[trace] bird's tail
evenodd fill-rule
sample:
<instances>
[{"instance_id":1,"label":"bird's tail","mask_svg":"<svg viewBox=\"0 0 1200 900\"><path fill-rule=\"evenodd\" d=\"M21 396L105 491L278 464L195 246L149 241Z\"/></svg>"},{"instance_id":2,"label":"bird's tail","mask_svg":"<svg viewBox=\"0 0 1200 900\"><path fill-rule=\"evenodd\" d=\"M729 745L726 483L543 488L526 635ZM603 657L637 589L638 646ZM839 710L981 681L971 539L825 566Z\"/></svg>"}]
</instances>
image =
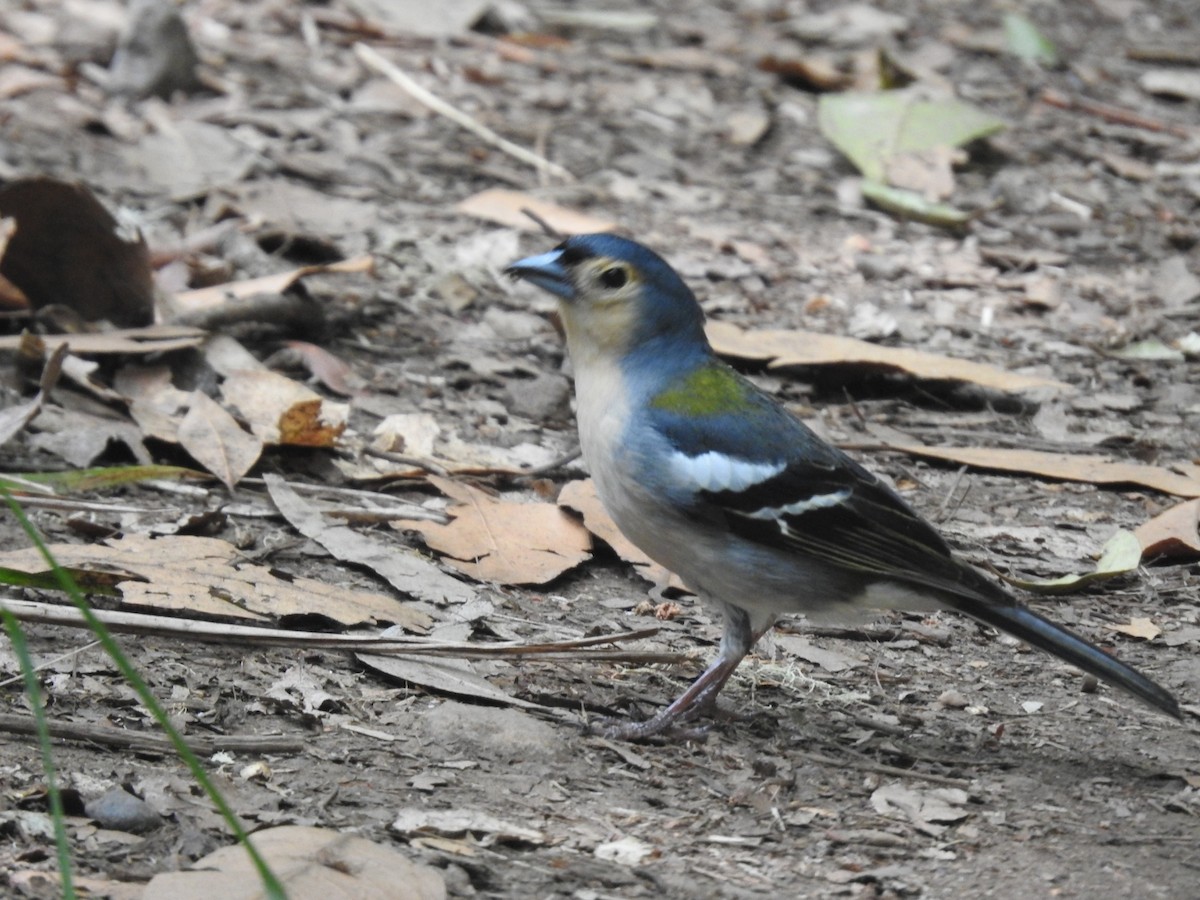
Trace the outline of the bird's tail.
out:
<instances>
[{"instance_id":1,"label":"bird's tail","mask_svg":"<svg viewBox=\"0 0 1200 900\"><path fill-rule=\"evenodd\" d=\"M1128 692L1148 704L1177 719L1181 718L1178 702L1169 692L1131 667L1119 661L1087 641L1005 596L1006 603L984 602L959 596L954 605L961 611L987 624L1014 635L1029 644L1052 654L1090 674Z\"/></svg>"}]
</instances>

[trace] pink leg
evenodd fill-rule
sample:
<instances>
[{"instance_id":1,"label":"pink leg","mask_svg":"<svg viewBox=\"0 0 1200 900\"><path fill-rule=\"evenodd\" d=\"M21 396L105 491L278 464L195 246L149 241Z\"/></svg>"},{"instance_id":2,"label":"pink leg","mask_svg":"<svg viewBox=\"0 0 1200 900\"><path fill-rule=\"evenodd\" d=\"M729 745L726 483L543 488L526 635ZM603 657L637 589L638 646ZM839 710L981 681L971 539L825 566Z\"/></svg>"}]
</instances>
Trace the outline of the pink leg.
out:
<instances>
[{"instance_id":1,"label":"pink leg","mask_svg":"<svg viewBox=\"0 0 1200 900\"><path fill-rule=\"evenodd\" d=\"M686 691L667 707L645 722L632 722L614 726L604 731L607 738L636 741L674 730L678 725L692 720L714 706L717 695L742 660L765 631L772 625L771 621L756 631L752 629L748 615L741 608L725 607L726 627L717 657Z\"/></svg>"}]
</instances>

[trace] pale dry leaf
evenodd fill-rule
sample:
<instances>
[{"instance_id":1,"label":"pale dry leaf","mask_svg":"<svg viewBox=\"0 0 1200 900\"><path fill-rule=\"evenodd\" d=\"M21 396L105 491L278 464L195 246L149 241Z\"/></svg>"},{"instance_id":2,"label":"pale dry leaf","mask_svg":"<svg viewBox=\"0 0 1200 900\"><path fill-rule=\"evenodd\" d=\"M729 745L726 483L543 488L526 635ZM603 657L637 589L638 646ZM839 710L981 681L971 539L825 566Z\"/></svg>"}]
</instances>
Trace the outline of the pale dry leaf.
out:
<instances>
[{"instance_id":1,"label":"pale dry leaf","mask_svg":"<svg viewBox=\"0 0 1200 900\"><path fill-rule=\"evenodd\" d=\"M392 526L421 532L428 546L445 555L448 563L474 579L505 584L544 584L591 557L591 540L587 530L555 505L535 502L529 503L499 499L471 486L431 475L429 482L458 503L446 511L455 518L447 525L429 522L397 521Z\"/></svg>"},{"instance_id":2,"label":"pale dry leaf","mask_svg":"<svg viewBox=\"0 0 1200 900\"><path fill-rule=\"evenodd\" d=\"M558 233L566 235L613 231L616 226L615 222L593 216L538 199L528 194L512 190L492 188L473 195L459 202L455 208L459 212L494 223L526 231L541 232L541 226L522 211L528 209L537 215Z\"/></svg>"},{"instance_id":3,"label":"pale dry leaf","mask_svg":"<svg viewBox=\"0 0 1200 900\"><path fill-rule=\"evenodd\" d=\"M222 395L247 421L252 431L264 444L311 447L334 447L346 427L349 413L347 404L328 401L309 388L281 374L268 370L243 370L231 374L222 384Z\"/></svg>"},{"instance_id":4,"label":"pale dry leaf","mask_svg":"<svg viewBox=\"0 0 1200 900\"><path fill-rule=\"evenodd\" d=\"M305 501L279 475L265 474L264 479L273 502L287 521L303 535L317 542L339 560L363 566L374 572L402 593L435 603L463 603L475 599L477 593L470 586L443 572L433 563L409 548L358 532L349 527L327 521L317 508Z\"/></svg>"},{"instance_id":5,"label":"pale dry leaf","mask_svg":"<svg viewBox=\"0 0 1200 900\"><path fill-rule=\"evenodd\" d=\"M356 836L322 828L293 825L257 830L251 838L257 850L282 882L289 900L360 900L364 898L390 898L394 900L446 900L446 889L441 873L434 867L415 863L391 846L384 846ZM141 900L210 900L216 896L226 900L258 900L266 894L246 849L236 845L225 846L194 862L190 870L158 874L147 884Z\"/></svg>"},{"instance_id":6,"label":"pale dry leaf","mask_svg":"<svg viewBox=\"0 0 1200 900\"><path fill-rule=\"evenodd\" d=\"M145 436L171 443L178 443L178 428L189 403L190 393L174 387L172 370L167 365L147 366L129 364L119 370L114 377L114 388L129 401L129 414Z\"/></svg>"},{"instance_id":7,"label":"pale dry leaf","mask_svg":"<svg viewBox=\"0 0 1200 900\"><path fill-rule=\"evenodd\" d=\"M200 346L206 334L203 330L185 326L163 325L151 325L140 328L121 329L107 332L49 335L41 336L48 352L64 344L69 344L71 352L81 355L145 355L171 352ZM18 350L22 339L20 335L0 336L0 350Z\"/></svg>"},{"instance_id":8,"label":"pale dry leaf","mask_svg":"<svg viewBox=\"0 0 1200 900\"><path fill-rule=\"evenodd\" d=\"M546 843L547 837L540 831L502 819L482 810L466 809L449 809L439 810L422 807L409 807L398 810L390 829L404 836L413 837L423 834L433 834L449 837L454 837L466 834L476 835L484 846L517 841L522 843L539 845Z\"/></svg>"},{"instance_id":9,"label":"pale dry leaf","mask_svg":"<svg viewBox=\"0 0 1200 900\"><path fill-rule=\"evenodd\" d=\"M471 661L446 658L436 659L362 653L356 653L356 658L367 667L396 679L472 702L486 701L524 708L538 707L537 704L516 697L489 682L477 672Z\"/></svg>"},{"instance_id":10,"label":"pale dry leaf","mask_svg":"<svg viewBox=\"0 0 1200 900\"><path fill-rule=\"evenodd\" d=\"M1131 617L1129 624L1105 625L1107 629L1125 634L1129 636L1150 641L1161 635L1162 629L1153 623L1152 619L1141 617Z\"/></svg>"},{"instance_id":11,"label":"pale dry leaf","mask_svg":"<svg viewBox=\"0 0 1200 900\"><path fill-rule=\"evenodd\" d=\"M53 544L49 549L61 566L92 572L111 573L127 607L157 611L168 610L258 622L286 616L320 615L346 626L392 622L414 631L425 631L432 622L427 615L410 609L393 597L329 585L306 578L280 578L267 567L245 562L235 546L219 539L187 536L174 536L154 539L140 535L129 535L96 545ZM35 547L0 554L0 565L33 574L44 573L48 568Z\"/></svg>"},{"instance_id":12,"label":"pale dry leaf","mask_svg":"<svg viewBox=\"0 0 1200 900\"><path fill-rule=\"evenodd\" d=\"M668 570L653 561L623 535L605 509L596 492L594 482L590 478L569 482L559 493L558 504L581 515L586 529L603 541L623 560L631 564L639 575L655 585L667 584L669 577L677 582L671 586L683 587Z\"/></svg>"},{"instance_id":13,"label":"pale dry leaf","mask_svg":"<svg viewBox=\"0 0 1200 900\"><path fill-rule=\"evenodd\" d=\"M432 459L434 454L434 444L440 433L440 427L435 417L427 413L390 414L374 428L372 445L379 450L427 460Z\"/></svg>"},{"instance_id":14,"label":"pale dry leaf","mask_svg":"<svg viewBox=\"0 0 1200 900\"><path fill-rule=\"evenodd\" d=\"M177 433L179 442L198 463L221 480L230 490L258 462L264 444L259 438L246 432L227 411L201 391L192 391L189 408L179 425Z\"/></svg>"},{"instance_id":15,"label":"pale dry leaf","mask_svg":"<svg viewBox=\"0 0 1200 900\"><path fill-rule=\"evenodd\" d=\"M27 402L0 409L0 445L4 444L28 425L41 411L49 395L59 378L68 349L67 344L61 344L48 354L41 377L38 393Z\"/></svg>"},{"instance_id":16,"label":"pale dry leaf","mask_svg":"<svg viewBox=\"0 0 1200 900\"><path fill-rule=\"evenodd\" d=\"M1016 448L958 447L936 447L888 441L888 448L913 455L988 470L1017 472L1055 479L1103 485L1133 484L1184 497L1200 497L1200 478L1180 474L1168 468L1112 459L1099 455L1065 454Z\"/></svg>"},{"instance_id":17,"label":"pale dry leaf","mask_svg":"<svg viewBox=\"0 0 1200 900\"><path fill-rule=\"evenodd\" d=\"M727 322L710 322L706 330L714 349L721 355L766 362L773 369L801 366L855 366L887 372L906 374L920 379L971 383L990 390L1017 393L1030 390L1050 390L1064 393L1074 391L1071 386L1053 379L1010 372L988 365L902 347L890 347L842 336L795 330L745 330Z\"/></svg>"},{"instance_id":18,"label":"pale dry leaf","mask_svg":"<svg viewBox=\"0 0 1200 900\"><path fill-rule=\"evenodd\" d=\"M309 275L326 273L335 274L370 273L374 267L374 257L365 255L351 259L323 265L311 265L284 272L251 279L183 292L173 297L172 304L175 315L192 314L220 307L232 299L242 299L259 294L281 294L301 278Z\"/></svg>"},{"instance_id":19,"label":"pale dry leaf","mask_svg":"<svg viewBox=\"0 0 1200 900\"><path fill-rule=\"evenodd\" d=\"M1200 558L1200 499L1194 499L1176 505L1139 526L1134 532L1140 542L1144 558L1170 557L1178 561Z\"/></svg>"}]
</instances>

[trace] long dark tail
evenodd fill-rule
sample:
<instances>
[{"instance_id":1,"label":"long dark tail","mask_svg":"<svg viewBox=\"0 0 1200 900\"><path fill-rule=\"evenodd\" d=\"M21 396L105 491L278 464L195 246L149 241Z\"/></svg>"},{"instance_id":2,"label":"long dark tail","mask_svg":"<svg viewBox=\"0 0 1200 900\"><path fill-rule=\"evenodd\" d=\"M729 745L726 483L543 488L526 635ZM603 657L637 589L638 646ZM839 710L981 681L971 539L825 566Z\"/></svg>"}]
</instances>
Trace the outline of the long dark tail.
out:
<instances>
[{"instance_id":1,"label":"long dark tail","mask_svg":"<svg viewBox=\"0 0 1200 900\"><path fill-rule=\"evenodd\" d=\"M1172 694L1131 667L1119 661L1087 641L1005 596L1006 602L982 602L976 598L959 596L954 606L961 611L987 624L1012 634L1029 644L1052 654L1088 673L1126 691L1151 706L1177 719L1181 718L1178 702ZM995 586L989 585L991 592L1002 593Z\"/></svg>"}]
</instances>

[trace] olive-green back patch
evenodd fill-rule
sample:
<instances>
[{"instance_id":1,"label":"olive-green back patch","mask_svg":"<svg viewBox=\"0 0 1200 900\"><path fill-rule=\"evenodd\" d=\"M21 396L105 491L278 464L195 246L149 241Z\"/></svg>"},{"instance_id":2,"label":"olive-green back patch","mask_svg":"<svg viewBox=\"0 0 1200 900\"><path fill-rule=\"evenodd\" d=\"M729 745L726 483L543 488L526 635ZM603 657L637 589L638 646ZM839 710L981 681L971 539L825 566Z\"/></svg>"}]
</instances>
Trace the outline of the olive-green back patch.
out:
<instances>
[{"instance_id":1,"label":"olive-green back patch","mask_svg":"<svg viewBox=\"0 0 1200 900\"><path fill-rule=\"evenodd\" d=\"M732 370L720 365L710 365L696 370L677 380L651 400L651 406L666 411L691 416L709 416L732 412L744 408L748 387Z\"/></svg>"}]
</instances>

